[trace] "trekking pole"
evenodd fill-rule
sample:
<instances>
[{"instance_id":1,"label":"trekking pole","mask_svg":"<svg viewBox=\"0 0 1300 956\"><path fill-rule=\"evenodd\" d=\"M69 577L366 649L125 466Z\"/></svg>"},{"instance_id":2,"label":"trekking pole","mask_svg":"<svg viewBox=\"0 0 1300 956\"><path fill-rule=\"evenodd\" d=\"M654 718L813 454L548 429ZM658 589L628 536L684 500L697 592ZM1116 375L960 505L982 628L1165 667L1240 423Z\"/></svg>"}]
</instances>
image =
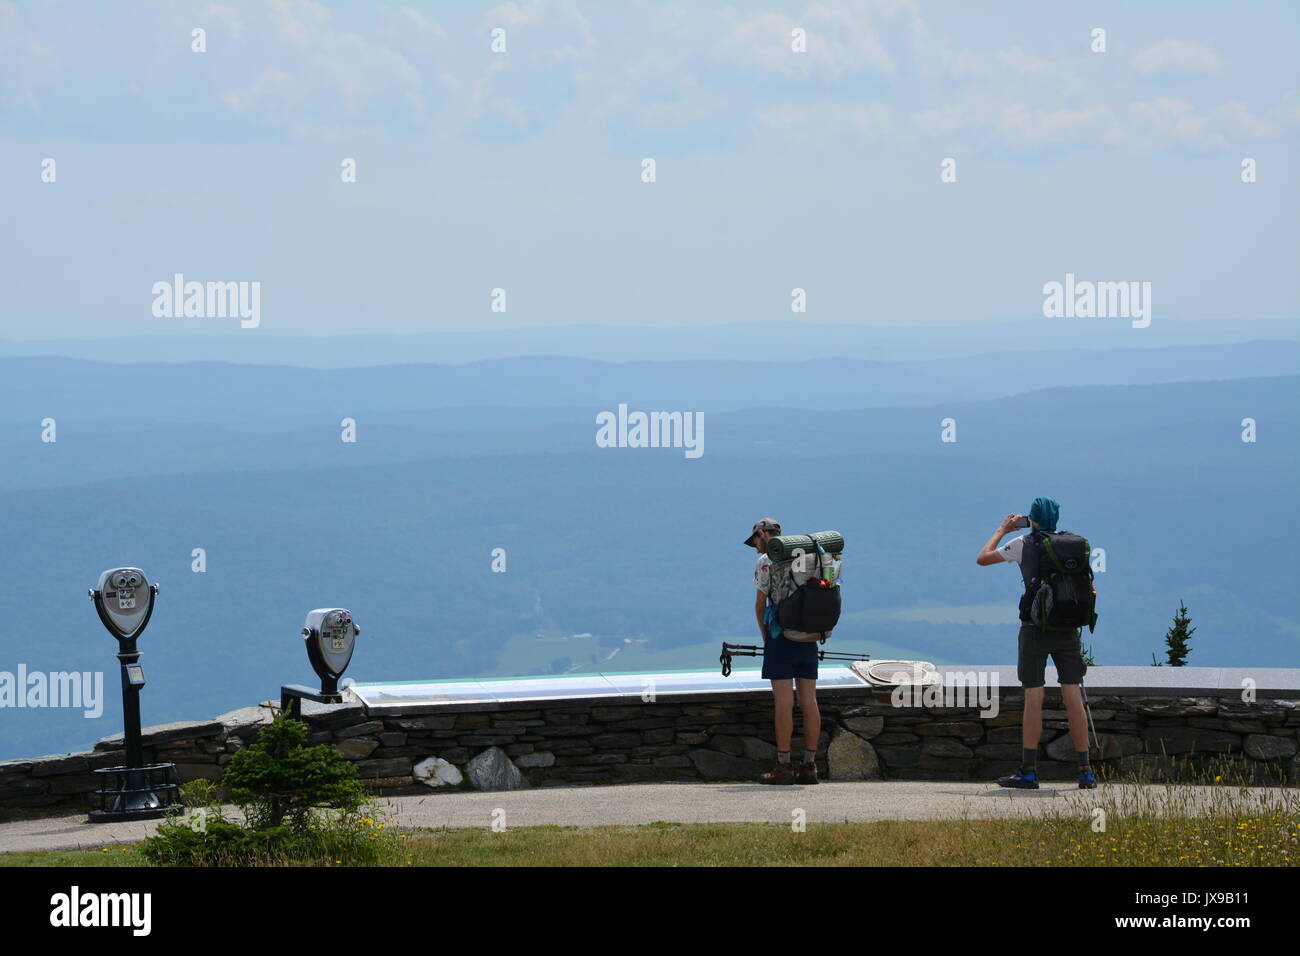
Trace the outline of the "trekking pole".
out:
<instances>
[{"instance_id":1,"label":"trekking pole","mask_svg":"<svg viewBox=\"0 0 1300 956\"><path fill-rule=\"evenodd\" d=\"M1080 688L1087 713L1089 726L1091 729L1094 743L1097 748L1099 758L1100 756L1100 745L1097 737L1089 703L1086 694L1086 690L1080 682Z\"/></svg>"},{"instance_id":2,"label":"trekking pole","mask_svg":"<svg viewBox=\"0 0 1300 956\"><path fill-rule=\"evenodd\" d=\"M722 676L729 676L731 671L731 657L736 656L763 656L765 650L755 645L742 645L723 642L719 661L722 666ZM844 661L845 662L870 660L870 656L864 653L818 650L818 660Z\"/></svg>"},{"instance_id":3,"label":"trekking pole","mask_svg":"<svg viewBox=\"0 0 1300 956\"><path fill-rule=\"evenodd\" d=\"M722 667L722 676L729 676L731 672L731 659L733 655L746 656L762 656L763 650L754 645L742 645L723 642L719 660Z\"/></svg>"},{"instance_id":4,"label":"trekking pole","mask_svg":"<svg viewBox=\"0 0 1300 956\"><path fill-rule=\"evenodd\" d=\"M846 661L867 661L871 659L869 655L865 653L830 651L821 650L819 653L819 660Z\"/></svg>"}]
</instances>

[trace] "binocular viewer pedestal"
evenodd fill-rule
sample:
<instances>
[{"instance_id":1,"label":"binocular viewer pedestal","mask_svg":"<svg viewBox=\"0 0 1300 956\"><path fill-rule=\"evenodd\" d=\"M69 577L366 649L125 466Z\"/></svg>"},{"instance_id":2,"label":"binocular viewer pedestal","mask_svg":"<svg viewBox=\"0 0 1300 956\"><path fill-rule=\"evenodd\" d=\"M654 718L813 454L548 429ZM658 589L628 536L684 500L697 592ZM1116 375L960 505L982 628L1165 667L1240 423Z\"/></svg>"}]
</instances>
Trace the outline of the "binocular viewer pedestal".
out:
<instances>
[{"instance_id":1,"label":"binocular viewer pedestal","mask_svg":"<svg viewBox=\"0 0 1300 956\"><path fill-rule=\"evenodd\" d=\"M176 781L174 763L160 763L137 766L125 766L97 769L94 773L115 777L111 785L94 791L94 796L100 801L100 807L89 812L89 822L113 822L162 818L169 807L181 807L178 785Z\"/></svg>"},{"instance_id":2,"label":"binocular viewer pedestal","mask_svg":"<svg viewBox=\"0 0 1300 956\"><path fill-rule=\"evenodd\" d=\"M324 686L327 682L323 681L321 690L315 690L307 686L295 684L291 685L281 685L281 710L296 719L301 715L301 701L305 699L321 703L342 703L343 699L341 694L337 690L337 684L331 689Z\"/></svg>"},{"instance_id":3,"label":"binocular viewer pedestal","mask_svg":"<svg viewBox=\"0 0 1300 956\"><path fill-rule=\"evenodd\" d=\"M102 775L108 785L93 792L100 806L89 813L89 822L111 822L160 818L172 807L181 806L173 763L144 764L143 754L139 695L146 682L135 642L152 617L158 585L149 583L144 573L137 568L120 568L103 572L97 587L89 592L101 622L118 641L123 707L125 765L94 770Z\"/></svg>"}]
</instances>

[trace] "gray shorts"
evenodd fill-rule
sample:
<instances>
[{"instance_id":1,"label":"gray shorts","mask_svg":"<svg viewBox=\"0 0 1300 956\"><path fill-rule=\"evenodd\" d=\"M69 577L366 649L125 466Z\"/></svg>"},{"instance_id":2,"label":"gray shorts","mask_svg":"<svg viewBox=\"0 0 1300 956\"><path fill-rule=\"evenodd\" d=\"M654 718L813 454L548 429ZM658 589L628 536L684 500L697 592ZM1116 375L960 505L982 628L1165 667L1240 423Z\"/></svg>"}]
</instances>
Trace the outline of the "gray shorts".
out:
<instances>
[{"instance_id":1,"label":"gray shorts","mask_svg":"<svg viewBox=\"0 0 1300 956\"><path fill-rule=\"evenodd\" d=\"M1087 669L1082 656L1081 630L1042 631L1032 625L1022 623L1019 633L1018 678L1024 688L1044 687L1046 662L1049 654L1057 670L1059 684L1081 684Z\"/></svg>"}]
</instances>

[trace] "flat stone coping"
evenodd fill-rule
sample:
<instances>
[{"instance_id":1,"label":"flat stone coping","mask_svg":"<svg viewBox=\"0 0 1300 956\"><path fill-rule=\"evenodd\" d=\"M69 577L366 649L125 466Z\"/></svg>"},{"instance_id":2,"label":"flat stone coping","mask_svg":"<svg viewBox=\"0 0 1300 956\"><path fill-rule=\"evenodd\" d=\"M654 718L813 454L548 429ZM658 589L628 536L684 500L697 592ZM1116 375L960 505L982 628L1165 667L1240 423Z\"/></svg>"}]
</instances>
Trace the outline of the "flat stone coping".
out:
<instances>
[{"instance_id":1,"label":"flat stone coping","mask_svg":"<svg viewBox=\"0 0 1300 956\"><path fill-rule=\"evenodd\" d=\"M593 674L491 679L354 683L348 686L345 698L362 705L368 715L389 716L431 711L447 713L504 710L579 703L614 706L641 703L703 703L759 697L771 694L770 682L762 678L760 669L736 669L726 678L717 671L670 671L635 674ZM1096 696L1172 696L1239 697L1252 680L1256 696L1300 700L1300 668L1236 668L1096 666L1089 668L1083 685ZM819 669L818 695L888 693L888 688L871 685L857 676L847 664L823 662ZM992 683L1013 693L1021 690L1014 665L965 665L936 667L935 672L947 683L951 676L976 674L978 679ZM1048 666L1044 677L1048 687L1058 687L1056 668ZM304 714L328 712L328 704L311 707L304 701Z\"/></svg>"},{"instance_id":2,"label":"flat stone coping","mask_svg":"<svg viewBox=\"0 0 1300 956\"><path fill-rule=\"evenodd\" d=\"M1174 696L1239 697L1249 682L1253 680L1255 695L1286 699L1300 699L1300 668L1264 667L1219 668L1211 667L1089 666L1084 679L1084 687L1096 696ZM939 666L939 673L980 673L999 672L1000 685L1018 690L1020 686L1015 666L999 665ZM1045 676L1047 686L1059 686L1055 667L1047 666Z\"/></svg>"},{"instance_id":3,"label":"flat stone coping","mask_svg":"<svg viewBox=\"0 0 1300 956\"><path fill-rule=\"evenodd\" d=\"M700 703L771 695L771 682L761 677L761 670L736 668L729 676L722 676L720 670L568 675L490 679L473 679L425 682L356 683L348 686L345 698L362 704L369 715L391 716L430 711L446 713L536 708L540 705L570 705L587 702L595 706L622 706L643 703ZM818 691L822 695L869 693L874 689L846 664L823 662L819 668ZM304 716L315 712L304 702Z\"/></svg>"}]
</instances>

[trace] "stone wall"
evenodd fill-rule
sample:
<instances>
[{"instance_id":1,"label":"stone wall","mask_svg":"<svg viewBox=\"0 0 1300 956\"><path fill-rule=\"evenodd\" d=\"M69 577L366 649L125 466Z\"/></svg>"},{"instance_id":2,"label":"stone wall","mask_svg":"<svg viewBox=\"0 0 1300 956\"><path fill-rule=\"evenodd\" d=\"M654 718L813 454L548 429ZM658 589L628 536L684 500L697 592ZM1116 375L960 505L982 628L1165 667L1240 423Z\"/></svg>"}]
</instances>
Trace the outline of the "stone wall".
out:
<instances>
[{"instance_id":1,"label":"stone wall","mask_svg":"<svg viewBox=\"0 0 1300 956\"><path fill-rule=\"evenodd\" d=\"M415 764L434 756L460 768L474 767L463 785L536 787L672 780L747 780L769 767L775 756L771 693L747 692L630 703L572 699L476 709L463 705L394 714L370 713L360 704L306 705L303 716L312 731L311 742L336 745L377 792L431 792L412 776ZM1265 697L1246 704L1237 697L1111 695L1094 687L1090 700L1099 746L1093 758L1102 775L1137 775L1147 779L1191 779L1224 773L1254 783L1296 782L1300 701ZM819 697L823 723L817 763L823 779L990 780L1019 766L1022 693L1003 692L997 717L985 718L972 708L894 707L887 695L866 688ZM90 752L0 762L0 815L20 808L65 807L71 812L90 808L90 792L102 784L91 770L123 763L121 735L100 741ZM219 781L230 756L250 743L273 711L266 704L229 713L210 721L162 725L145 730L145 762L175 762L180 781L203 777ZM1076 775L1072 748L1057 688L1048 688L1038 770L1044 780L1070 780ZM802 747L800 718L796 709L794 748Z\"/></svg>"}]
</instances>

